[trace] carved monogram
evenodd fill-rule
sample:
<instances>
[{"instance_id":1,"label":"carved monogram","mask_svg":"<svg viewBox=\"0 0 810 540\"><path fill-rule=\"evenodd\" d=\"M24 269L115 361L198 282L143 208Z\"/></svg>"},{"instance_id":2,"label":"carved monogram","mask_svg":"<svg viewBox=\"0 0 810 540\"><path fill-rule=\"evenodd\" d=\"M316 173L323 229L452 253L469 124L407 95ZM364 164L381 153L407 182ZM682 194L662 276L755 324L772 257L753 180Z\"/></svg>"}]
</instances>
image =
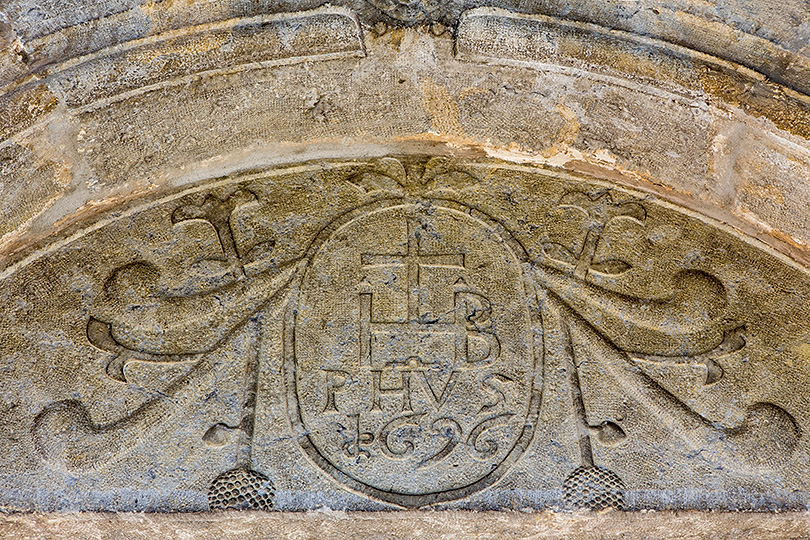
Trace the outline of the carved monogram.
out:
<instances>
[{"instance_id":1,"label":"carved monogram","mask_svg":"<svg viewBox=\"0 0 810 540\"><path fill-rule=\"evenodd\" d=\"M103 287L103 295L87 324L88 341L110 355L105 374L124 385L128 362L189 363L193 368L131 414L104 424L93 422L84 403L73 400L51 403L36 418L33 429L35 445L45 462L76 471L91 470L137 444L145 426L161 421L173 405L171 397L212 369L207 356L259 310L283 322L282 349L289 417L298 442L311 461L338 482L371 497L408 508L466 497L500 480L527 450L541 420L544 386L551 375L563 372L578 453L568 478L560 478L566 503L577 508L625 507L623 473L600 464L593 447L618 448L634 435L619 416L592 421L589 410L598 390L589 369L639 403L695 452L719 444L732 449L740 467L760 470L774 467L773 454L760 452L764 444L789 457L802 435L795 420L783 407L764 401L748 404L737 423L720 425L669 385L665 373L684 366L700 372L701 386L710 387L724 380L727 364L747 352L747 328L727 315L728 297L724 284L705 270L683 269L672 274L670 293L654 297L617 292L610 282L632 272L634 263L611 251L617 232L645 229L649 221L644 202L623 192L601 188L562 192L548 210L545 229L535 232L542 250L532 252L494 217L465 202L464 191L481 183L481 176L447 159L411 161L385 158L354 169L341 184L360 202L332 217L287 259L280 256L278 246L288 241L261 216L269 201L247 186L182 200L171 213L170 226L176 235L194 238L183 276L171 276L150 260L137 260L112 271ZM246 377L243 421L237 426L213 425L204 439L216 446L223 430L239 430L243 448L237 468L220 476L210 498L214 506L270 508L274 483L256 470L251 453L260 366L253 361ZM227 482L259 486L263 493L229 498Z\"/></svg>"},{"instance_id":2,"label":"carved monogram","mask_svg":"<svg viewBox=\"0 0 810 540\"><path fill-rule=\"evenodd\" d=\"M534 344L531 306L522 277L521 261L493 226L471 216L468 209L431 203L411 204L396 199L329 227L335 232L319 246L302 282L292 333L290 380L299 409L294 418L308 435L313 458L336 476L343 472L360 483L355 487L382 499L408 506L420 506L436 500L458 498L473 487L480 489L501 475L506 463L515 460L530 437L540 401L535 384L535 353L542 353L542 343Z\"/></svg>"}]
</instances>

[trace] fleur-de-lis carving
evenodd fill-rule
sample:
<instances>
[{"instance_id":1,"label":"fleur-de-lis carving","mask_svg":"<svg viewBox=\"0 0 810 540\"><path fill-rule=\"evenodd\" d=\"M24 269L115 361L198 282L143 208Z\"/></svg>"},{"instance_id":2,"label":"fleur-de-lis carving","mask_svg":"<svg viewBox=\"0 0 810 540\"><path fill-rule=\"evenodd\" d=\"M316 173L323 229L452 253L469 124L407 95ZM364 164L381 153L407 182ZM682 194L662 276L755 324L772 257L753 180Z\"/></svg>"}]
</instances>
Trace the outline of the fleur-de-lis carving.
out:
<instances>
[{"instance_id":1,"label":"fleur-de-lis carving","mask_svg":"<svg viewBox=\"0 0 810 540\"><path fill-rule=\"evenodd\" d=\"M172 229L181 239L192 228L213 228L219 245L215 252L202 250L207 258L187 261L189 274L182 286L168 287L162 280L165 269L152 262L138 260L113 270L104 284L101 296L87 324L87 338L94 346L113 355L105 370L110 379L126 383L126 366L131 360L158 363L194 362L187 374L169 385L160 396L146 402L130 415L108 424L93 424L83 403L72 400L52 403L37 416L33 432L35 443L45 461L74 470L91 468L135 443L143 432L164 418L177 401L171 396L180 394L193 380L211 372L212 366L203 355L217 348L254 313L263 307L277 313L283 303L284 293L303 266L300 259L267 265L262 262L273 249L275 239L259 215L260 204L255 194L246 188L207 196L200 202L179 205L171 214ZM250 431L253 412L246 410L243 430ZM256 369L251 368L249 378L255 378ZM256 385L254 380L245 382L247 386ZM59 448L61 452L54 454L51 448Z\"/></svg>"},{"instance_id":2,"label":"fleur-de-lis carving","mask_svg":"<svg viewBox=\"0 0 810 540\"><path fill-rule=\"evenodd\" d=\"M557 243L549 242L545 247L545 251L548 256L572 268L574 276L583 280L591 270L612 275L617 275L625 272L631 268L631 264L619 259L611 259L595 262L594 258L605 230L612 223L621 219L628 219L640 225L646 220L646 212L641 204L634 202L616 202L609 190L592 196L582 192L569 192L562 197L556 207L563 209L572 209L585 215L585 219L582 229L585 235L581 248L576 254L574 245L567 246Z\"/></svg>"},{"instance_id":3,"label":"fleur-de-lis carving","mask_svg":"<svg viewBox=\"0 0 810 540\"><path fill-rule=\"evenodd\" d=\"M349 179L351 184L368 194L383 193L410 196L430 197L453 191L458 192L471 185L477 181L474 175L462 169L454 162L445 158L436 157L424 162L418 161L408 162L393 158L382 158Z\"/></svg>"},{"instance_id":4,"label":"fleur-de-lis carving","mask_svg":"<svg viewBox=\"0 0 810 540\"><path fill-rule=\"evenodd\" d=\"M610 290L587 278L591 271L618 276L630 270L630 264L618 258L596 260L610 225L624 219L643 227L648 215L640 202L617 198L610 190L590 194L576 191L562 196L555 207L583 215L580 236L566 245L550 242L544 246L546 259L521 255L526 277L544 303L539 308L544 344L563 344L557 359L568 376L580 450L580 466L571 474L565 488L572 505L591 505L578 487L594 485L612 497L610 505L621 507L624 485L617 475L595 464L594 442L607 446L623 445L634 433L623 430L620 419L589 418L585 399L588 389L582 365L607 364L605 354L620 359L599 372L613 377L625 392L695 447L706 443L699 430L719 430L723 436L714 438L731 442L756 465L756 445L778 432L785 453L796 446L800 432L788 412L771 403L748 404L744 420L726 427L711 422L646 373L649 366L669 368L685 365L705 370L704 389L716 389L724 378L724 366L746 347L745 329L738 321L728 320L729 302L723 282L703 270L685 268L671 276L669 291L654 299ZM232 332L260 310L281 318L286 295L307 266L306 254L290 262L252 267L273 249L273 236L257 218L262 204L251 190L241 189L207 196L196 204L182 204L171 212L171 223L178 235L184 226L214 229L221 248L221 261L233 270L231 278L196 288L172 289L160 286L161 268L140 260L114 270L104 286L106 304L96 307L87 325L87 336L91 344L115 356L106 367L109 377L125 383L125 364L132 360L155 362L196 362L189 373L166 389L164 396L153 399L124 418L104 424L93 423L85 406L74 399L51 404L37 416L32 434L43 459L75 469L86 469L135 443L147 427L162 421L175 404L172 396L213 368L203 356L222 344ZM357 168L347 181L366 195L366 202L388 198L429 200L456 197L478 180L474 174L448 159L415 160L384 158ZM497 446L487 431L511 413L501 411L504 397L498 388L511 379L501 376L481 381L483 391L490 397L480 411L493 413L466 441L480 455L492 454ZM457 315L483 338L490 337L493 310L499 307L458 281L455 285ZM350 457L360 457L373 439L357 423L356 434L344 449ZM448 439L446 449L457 443L461 429L445 421L432 427L437 435ZM244 407L247 419L254 403L258 359L245 385L254 385L254 400ZM436 401L442 401L442 393L431 390ZM392 454L406 452L406 444ZM490 351L499 346L492 338Z\"/></svg>"},{"instance_id":5,"label":"fleur-de-lis carving","mask_svg":"<svg viewBox=\"0 0 810 540\"><path fill-rule=\"evenodd\" d=\"M210 194L199 204L189 204L176 208L171 217L172 223L176 224L195 219L200 219L209 222L215 230L220 243L225 260L243 276L245 272L244 265L254 261L258 257L272 250L275 240L262 224L251 222L252 214L260 205L255 194L245 189L240 189L222 198Z\"/></svg>"}]
</instances>

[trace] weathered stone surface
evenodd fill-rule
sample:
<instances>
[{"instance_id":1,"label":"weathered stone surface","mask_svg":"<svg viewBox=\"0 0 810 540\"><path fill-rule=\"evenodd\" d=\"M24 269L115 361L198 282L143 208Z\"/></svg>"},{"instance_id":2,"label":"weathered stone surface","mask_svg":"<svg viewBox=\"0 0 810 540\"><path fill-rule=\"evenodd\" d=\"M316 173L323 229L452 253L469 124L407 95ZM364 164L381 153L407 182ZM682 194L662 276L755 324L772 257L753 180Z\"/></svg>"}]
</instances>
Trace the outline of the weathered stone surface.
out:
<instances>
[{"instance_id":1,"label":"weathered stone surface","mask_svg":"<svg viewBox=\"0 0 810 540\"><path fill-rule=\"evenodd\" d=\"M803 508L807 505L808 414L799 397L808 383L807 354L809 281L805 270L715 222L697 218L654 197L582 177L488 160L413 157L323 162L217 179L108 217L6 269L3 284L3 357L5 422L12 435L1 442L8 466L0 492L5 507L23 509L202 510L217 502L216 478L230 469L245 469L230 481L248 502L260 485L277 509L426 507L457 508L701 508L754 509Z\"/></svg>"},{"instance_id":2,"label":"weathered stone surface","mask_svg":"<svg viewBox=\"0 0 810 540\"><path fill-rule=\"evenodd\" d=\"M447 539L500 540L504 538L554 540L589 539L688 540L710 538L714 540L802 540L810 536L810 523L806 514L778 514L674 512L634 513L585 513L451 512L346 513L323 509L314 512L302 513L217 512L204 514L106 514L22 515L10 516L0 523L0 535L12 538L59 540L79 537L89 540L101 539L202 538L263 538L272 530L272 537L282 539L319 538L326 539L367 538L398 540L429 538Z\"/></svg>"},{"instance_id":3,"label":"weathered stone surface","mask_svg":"<svg viewBox=\"0 0 810 540\"><path fill-rule=\"evenodd\" d=\"M810 33L806 24L810 9L803 0L749 2L743 1L709 2L682 0L663 4L649 0L616 1L606 0L538 0L529 2L505 1L495 3L499 7L530 14L539 14L578 20L660 39L723 58L760 71L780 83L800 87L806 92L810 62L807 44ZM9 0L5 9L33 65L41 65L92 52L121 42L188 26L235 18L308 9L319 6L318 2L295 0L273 1L246 0L237 4L222 0L188 3L173 2L64 0L47 5L26 0ZM341 0L331 4L344 6L358 13L364 22L409 26L434 23L454 26L463 12L469 9L493 4L474 0L436 0L412 2L393 0Z\"/></svg>"},{"instance_id":4,"label":"weathered stone surface","mask_svg":"<svg viewBox=\"0 0 810 540\"><path fill-rule=\"evenodd\" d=\"M788 4L772 27L755 25L767 10L740 7L732 17L686 3L665 15L640 1L629 12L597 2L496 7L450 3L368 3L358 6L187 4L83 4L72 13L43 16L14 0L0 19L0 173L0 389L0 508L10 511L201 511L211 509L473 510L652 509L786 510L808 508L810 407L804 398L810 358L810 142L806 28L785 22L805 6Z\"/></svg>"},{"instance_id":5,"label":"weathered stone surface","mask_svg":"<svg viewBox=\"0 0 810 540\"><path fill-rule=\"evenodd\" d=\"M58 104L58 98L43 84L35 84L10 92L2 97L2 107L0 117L3 127L0 137L7 139L17 133L30 127L39 121L49 113L55 110Z\"/></svg>"},{"instance_id":6,"label":"weathered stone surface","mask_svg":"<svg viewBox=\"0 0 810 540\"><path fill-rule=\"evenodd\" d=\"M252 26L244 19L165 33L47 68L36 83L23 80L10 86L6 145L46 148L69 166L59 172L42 204L8 221L0 249L6 256L23 250L31 241L73 225L94 212L147 193L168 192L190 182L235 171L323 157L346 157L435 151L437 143L451 155L485 155L588 172L597 167L601 172L727 222L801 261L810 259L803 209L808 193L807 98L751 72L670 44L581 24L478 9L463 17L455 35L397 29L362 34L345 9L297 14L263 16L267 26ZM770 148L771 159L785 163L771 182L773 196L784 201L777 212L769 202L744 195L747 178L760 176L761 164L727 148L728 141ZM278 59L264 44L280 27L301 25L303 37L309 23L329 53L299 56L317 51L308 46L297 52L285 49ZM509 33L514 25L537 29L538 20L556 36L574 30L553 57L527 55L520 37ZM247 31L244 54L209 48L174 51L170 45L236 29ZM36 89L41 99L17 99ZM162 65L161 72L145 61L151 58ZM324 23L329 16L341 24ZM502 38L490 40L493 31Z\"/></svg>"},{"instance_id":7,"label":"weathered stone surface","mask_svg":"<svg viewBox=\"0 0 810 540\"><path fill-rule=\"evenodd\" d=\"M203 73L210 73L226 67L234 71L249 66L255 67L299 62L305 58L310 61L333 59L345 56L363 56L364 50L358 21L349 10L332 8L294 15L262 16L194 27L161 35L158 39L148 39L132 42L124 49L87 59L76 66L62 70L53 77L53 83L70 107L80 107L108 97L172 80L176 84L183 78Z\"/></svg>"}]
</instances>

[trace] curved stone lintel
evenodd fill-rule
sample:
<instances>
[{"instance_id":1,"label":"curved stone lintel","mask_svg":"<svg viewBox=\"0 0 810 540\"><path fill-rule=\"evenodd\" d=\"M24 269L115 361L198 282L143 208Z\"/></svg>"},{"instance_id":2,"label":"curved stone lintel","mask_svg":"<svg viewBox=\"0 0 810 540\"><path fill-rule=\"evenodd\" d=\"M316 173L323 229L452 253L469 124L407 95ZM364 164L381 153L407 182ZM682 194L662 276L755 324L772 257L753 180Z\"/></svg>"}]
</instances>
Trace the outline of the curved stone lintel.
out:
<instances>
[{"instance_id":1,"label":"curved stone lintel","mask_svg":"<svg viewBox=\"0 0 810 540\"><path fill-rule=\"evenodd\" d=\"M643 5L617 18L594 1L566 11L552 3L519 13L473 4L375 2L276 14L248 2L238 14L214 1L197 11L183 3L138 5L51 19L36 31L23 27L36 13L0 17L1 63L6 83L0 119L0 418L8 437L0 437L0 508L12 510L196 511L221 508L271 510L435 508L440 509L660 509L792 510L810 507L810 407L805 399L810 329L810 142L805 51L778 29L753 28L742 15L708 22L712 10L685 4L665 12Z\"/></svg>"}]
</instances>

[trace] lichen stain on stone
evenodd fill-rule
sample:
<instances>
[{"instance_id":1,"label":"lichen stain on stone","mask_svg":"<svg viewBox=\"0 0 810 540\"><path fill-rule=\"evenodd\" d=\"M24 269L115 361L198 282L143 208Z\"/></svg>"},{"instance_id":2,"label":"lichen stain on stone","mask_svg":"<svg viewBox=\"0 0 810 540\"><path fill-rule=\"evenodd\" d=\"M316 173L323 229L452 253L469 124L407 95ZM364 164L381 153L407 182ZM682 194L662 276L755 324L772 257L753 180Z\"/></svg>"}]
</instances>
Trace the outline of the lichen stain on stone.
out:
<instances>
[{"instance_id":1,"label":"lichen stain on stone","mask_svg":"<svg viewBox=\"0 0 810 540\"><path fill-rule=\"evenodd\" d=\"M762 185L751 182L742 185L742 190L751 195L762 199L771 200L780 205L785 204L785 198L783 192L776 186L768 184L766 185Z\"/></svg>"},{"instance_id":2,"label":"lichen stain on stone","mask_svg":"<svg viewBox=\"0 0 810 540\"><path fill-rule=\"evenodd\" d=\"M383 39L386 40L390 47L395 50L399 50L405 37L406 33L406 29L402 28L393 28L379 35L379 39Z\"/></svg>"},{"instance_id":3,"label":"lichen stain on stone","mask_svg":"<svg viewBox=\"0 0 810 540\"><path fill-rule=\"evenodd\" d=\"M459 121L459 111L457 103L450 94L446 87L440 86L431 77L426 77L422 82L421 88L423 105L431 120L431 126L432 130L439 134L445 134L457 137L465 137L464 131Z\"/></svg>"},{"instance_id":4,"label":"lichen stain on stone","mask_svg":"<svg viewBox=\"0 0 810 540\"><path fill-rule=\"evenodd\" d=\"M779 86L773 83L756 81L738 74L704 65L698 71L703 88L706 93L744 111L751 116L769 119L779 128L792 134L810 140L810 103L790 95Z\"/></svg>"},{"instance_id":5,"label":"lichen stain on stone","mask_svg":"<svg viewBox=\"0 0 810 540\"><path fill-rule=\"evenodd\" d=\"M180 38L170 40L154 47L150 47L138 50L133 52L133 61L141 62L147 64L163 57L172 56L187 56L203 54L222 47L229 39L230 33L222 32L210 33L192 36L184 36Z\"/></svg>"},{"instance_id":6,"label":"lichen stain on stone","mask_svg":"<svg viewBox=\"0 0 810 540\"><path fill-rule=\"evenodd\" d=\"M589 64L603 66L636 77L641 77L656 80L669 80L688 88L693 88L699 84L693 67L682 58L673 54L663 54L651 46L640 46L617 36L606 36L595 33L562 40L560 44L560 54L583 61ZM598 47L593 44L593 40L598 40Z\"/></svg>"},{"instance_id":7,"label":"lichen stain on stone","mask_svg":"<svg viewBox=\"0 0 810 540\"><path fill-rule=\"evenodd\" d=\"M556 104L555 108L562 118L564 122L556 136L553 144L548 148L542 152L543 157L547 158L557 154L572 146L576 140L581 128L581 124L575 112L565 104L565 97L561 101Z\"/></svg>"},{"instance_id":8,"label":"lichen stain on stone","mask_svg":"<svg viewBox=\"0 0 810 540\"><path fill-rule=\"evenodd\" d=\"M59 100L45 84L40 84L30 87L24 88L6 95L0 98L0 140L4 140L29 127L46 115L56 110L59 104Z\"/></svg>"}]
</instances>

